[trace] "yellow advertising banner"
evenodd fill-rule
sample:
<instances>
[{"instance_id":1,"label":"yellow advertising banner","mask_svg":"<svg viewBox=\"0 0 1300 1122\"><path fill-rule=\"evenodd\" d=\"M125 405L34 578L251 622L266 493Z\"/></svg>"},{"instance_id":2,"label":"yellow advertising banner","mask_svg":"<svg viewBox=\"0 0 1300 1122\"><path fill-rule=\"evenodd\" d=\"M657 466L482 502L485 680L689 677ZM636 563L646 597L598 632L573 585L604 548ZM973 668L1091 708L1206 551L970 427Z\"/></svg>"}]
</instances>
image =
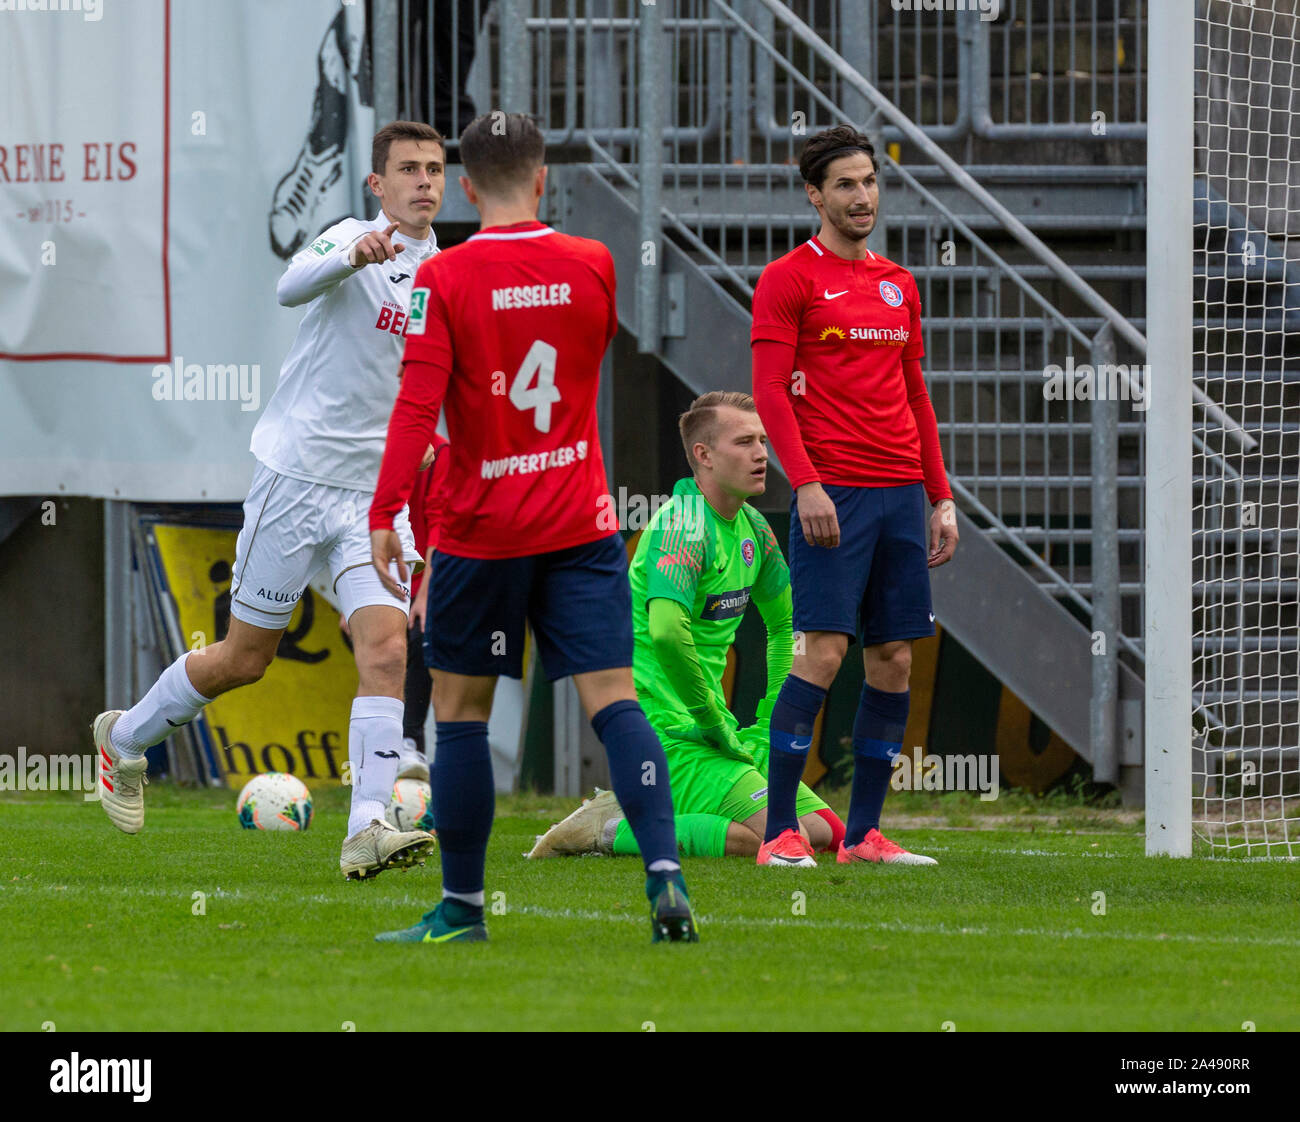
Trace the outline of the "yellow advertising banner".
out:
<instances>
[{"instance_id":1,"label":"yellow advertising banner","mask_svg":"<svg viewBox=\"0 0 1300 1122\"><path fill-rule=\"evenodd\" d=\"M283 771L297 776L309 785L339 784L347 757L347 731L358 680L354 659L338 627L338 612L309 588L303 594L280 643L276 657L262 680L218 697L203 711L214 752L230 786L237 788L250 776L265 771ZM152 530L187 645L196 651L225 637L229 625L230 583L237 533L231 530L158 523Z\"/></svg>"}]
</instances>

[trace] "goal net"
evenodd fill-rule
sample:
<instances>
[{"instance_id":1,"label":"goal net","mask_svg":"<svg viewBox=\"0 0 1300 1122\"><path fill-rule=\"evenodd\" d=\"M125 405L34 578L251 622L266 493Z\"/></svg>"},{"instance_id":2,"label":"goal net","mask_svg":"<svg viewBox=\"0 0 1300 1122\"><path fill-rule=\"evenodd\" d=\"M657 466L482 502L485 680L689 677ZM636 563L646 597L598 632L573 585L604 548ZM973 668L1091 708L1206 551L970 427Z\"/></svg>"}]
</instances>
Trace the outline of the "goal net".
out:
<instances>
[{"instance_id":1,"label":"goal net","mask_svg":"<svg viewBox=\"0 0 1300 1122\"><path fill-rule=\"evenodd\" d=\"M1251 439L1242 441L1224 422L1196 409L1192 436L1192 828L1204 852L1237 856L1300 856L1300 426L1300 0L1196 0L1195 13L1192 379Z\"/></svg>"}]
</instances>

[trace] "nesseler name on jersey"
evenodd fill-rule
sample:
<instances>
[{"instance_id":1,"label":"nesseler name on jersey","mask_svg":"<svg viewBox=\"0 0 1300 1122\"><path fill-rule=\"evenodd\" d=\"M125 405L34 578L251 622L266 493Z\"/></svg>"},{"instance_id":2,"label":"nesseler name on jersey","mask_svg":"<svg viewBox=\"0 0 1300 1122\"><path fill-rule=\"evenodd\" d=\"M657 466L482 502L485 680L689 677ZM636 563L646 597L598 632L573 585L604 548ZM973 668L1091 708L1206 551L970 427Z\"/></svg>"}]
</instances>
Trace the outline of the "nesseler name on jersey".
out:
<instances>
[{"instance_id":1,"label":"nesseler name on jersey","mask_svg":"<svg viewBox=\"0 0 1300 1122\"><path fill-rule=\"evenodd\" d=\"M491 305L493 311L507 310L572 304L572 286L568 283L555 283L500 287L491 290Z\"/></svg>"}]
</instances>

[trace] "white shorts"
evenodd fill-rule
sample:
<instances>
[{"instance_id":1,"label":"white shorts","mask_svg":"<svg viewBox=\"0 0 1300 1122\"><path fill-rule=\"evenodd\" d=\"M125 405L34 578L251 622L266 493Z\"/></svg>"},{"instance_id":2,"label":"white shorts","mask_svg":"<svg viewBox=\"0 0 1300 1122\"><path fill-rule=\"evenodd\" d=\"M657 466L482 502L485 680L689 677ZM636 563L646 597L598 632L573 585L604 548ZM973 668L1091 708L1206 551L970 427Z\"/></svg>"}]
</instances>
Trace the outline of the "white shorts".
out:
<instances>
[{"instance_id":1,"label":"white shorts","mask_svg":"<svg viewBox=\"0 0 1300 1122\"><path fill-rule=\"evenodd\" d=\"M409 584L403 585L408 597L400 602L384 588L372 566L368 519L372 493L304 481L279 474L258 462L244 507L244 524L238 537L231 589L231 614L247 624L271 630L285 629L302 594L317 571L326 565L344 616L348 619L359 608L372 605L390 605L409 612ZM408 565L421 562L411 530L408 509L404 506L393 521Z\"/></svg>"}]
</instances>

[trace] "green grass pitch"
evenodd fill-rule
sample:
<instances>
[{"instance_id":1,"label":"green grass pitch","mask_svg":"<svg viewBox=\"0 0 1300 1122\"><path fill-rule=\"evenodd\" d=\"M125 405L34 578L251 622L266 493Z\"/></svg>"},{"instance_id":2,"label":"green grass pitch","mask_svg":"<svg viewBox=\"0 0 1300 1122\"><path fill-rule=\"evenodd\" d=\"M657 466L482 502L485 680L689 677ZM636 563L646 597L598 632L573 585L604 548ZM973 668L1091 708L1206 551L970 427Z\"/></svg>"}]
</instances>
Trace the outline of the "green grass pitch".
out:
<instances>
[{"instance_id":1,"label":"green grass pitch","mask_svg":"<svg viewBox=\"0 0 1300 1122\"><path fill-rule=\"evenodd\" d=\"M651 946L640 862L627 859L522 860L535 835L572 806L555 798L501 799L489 855L488 878L490 944L439 947L374 944L373 933L410 924L438 895L437 866L384 874L369 883L344 883L336 865L345 820L343 792L318 792L316 820L305 835L265 834L238 829L229 793L149 787L145 832L133 838L115 832L96 805L72 796L10 795L0 802L0 910L5 952L0 962L0 1028L7 1030L207 1030L649 1030L788 1028L911 1030L1146 1030L1300 1029L1300 866L1280 861L1147 860L1134 821L1088 829L1000 816L994 829L939 829L912 814L891 836L940 860L938 869L841 868L824 857L816 871L768 870L742 859L687 861L686 872L702 925L698 946Z\"/></svg>"}]
</instances>

